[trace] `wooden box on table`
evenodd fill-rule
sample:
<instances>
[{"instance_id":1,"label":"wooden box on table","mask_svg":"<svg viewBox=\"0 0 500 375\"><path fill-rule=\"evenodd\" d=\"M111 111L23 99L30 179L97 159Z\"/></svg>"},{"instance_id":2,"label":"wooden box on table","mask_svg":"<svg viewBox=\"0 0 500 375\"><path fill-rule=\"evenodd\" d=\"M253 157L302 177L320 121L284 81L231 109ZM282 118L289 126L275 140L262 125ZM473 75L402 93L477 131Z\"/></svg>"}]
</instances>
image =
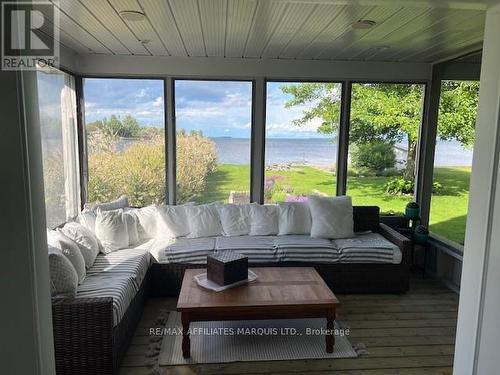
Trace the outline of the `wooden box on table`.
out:
<instances>
[{"instance_id":1,"label":"wooden box on table","mask_svg":"<svg viewBox=\"0 0 500 375\"><path fill-rule=\"evenodd\" d=\"M219 285L228 285L248 278L248 257L244 256L233 251L223 251L207 257L207 279Z\"/></svg>"}]
</instances>

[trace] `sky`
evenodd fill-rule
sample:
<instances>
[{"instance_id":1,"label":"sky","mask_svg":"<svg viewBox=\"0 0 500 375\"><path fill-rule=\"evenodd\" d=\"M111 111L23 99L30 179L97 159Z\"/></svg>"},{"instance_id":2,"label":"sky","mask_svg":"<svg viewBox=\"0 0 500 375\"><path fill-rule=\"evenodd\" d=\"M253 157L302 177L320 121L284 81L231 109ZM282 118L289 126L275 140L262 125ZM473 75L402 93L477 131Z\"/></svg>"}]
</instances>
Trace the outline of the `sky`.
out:
<instances>
[{"instance_id":1,"label":"sky","mask_svg":"<svg viewBox=\"0 0 500 375\"><path fill-rule=\"evenodd\" d=\"M250 138L251 130L251 115L252 83L244 81L206 81L176 80L175 85L175 105L177 129L194 130L201 130L206 137L217 137ZM125 79L88 79L84 81L85 113L87 123L109 117L113 114L123 117L128 113L138 119L141 126L163 127L164 103L163 80ZM270 82L267 87L266 120L266 136L272 138L312 138L325 137L315 131L320 124L320 120L316 119L300 127L292 124L293 120L301 117L307 106L299 106L287 109L283 107L289 96L283 93L280 88L284 83L278 82Z\"/></svg>"}]
</instances>

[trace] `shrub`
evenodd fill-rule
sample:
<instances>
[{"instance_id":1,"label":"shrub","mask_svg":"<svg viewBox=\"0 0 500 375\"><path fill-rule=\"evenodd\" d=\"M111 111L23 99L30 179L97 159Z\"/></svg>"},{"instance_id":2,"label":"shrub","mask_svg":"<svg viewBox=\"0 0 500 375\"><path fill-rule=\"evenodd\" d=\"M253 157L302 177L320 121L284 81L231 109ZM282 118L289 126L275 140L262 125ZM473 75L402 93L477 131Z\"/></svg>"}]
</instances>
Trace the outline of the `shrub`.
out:
<instances>
[{"instance_id":1,"label":"shrub","mask_svg":"<svg viewBox=\"0 0 500 375\"><path fill-rule=\"evenodd\" d=\"M176 193L178 202L186 202L194 199L202 195L205 189L207 176L215 171L217 166L217 150L214 142L198 133L193 133L189 134L183 133L178 133L176 140L177 146L176 163L177 185Z\"/></svg>"},{"instance_id":2,"label":"shrub","mask_svg":"<svg viewBox=\"0 0 500 375\"><path fill-rule=\"evenodd\" d=\"M119 152L106 146L96 148L103 152L90 153L89 162L88 201L93 202L101 202L114 199L123 194L128 195L130 204L134 206L142 206L163 201L165 196L165 159L164 142L162 138L157 138L145 143L136 143Z\"/></svg>"},{"instance_id":3,"label":"shrub","mask_svg":"<svg viewBox=\"0 0 500 375\"><path fill-rule=\"evenodd\" d=\"M117 138L95 131L89 139L89 167L88 202L100 202L112 200L125 193L129 198L130 205L141 206L163 202L165 198L165 150L163 133L134 144L121 151L117 151L116 146ZM177 198L179 202L190 200L202 194L206 183L206 177L216 169L216 148L213 142L199 134L178 134L177 139Z\"/></svg>"},{"instance_id":4,"label":"shrub","mask_svg":"<svg viewBox=\"0 0 500 375\"><path fill-rule=\"evenodd\" d=\"M405 179L401 177L396 178L392 178L385 184L385 188L387 193L393 195L410 195L414 193L414 181Z\"/></svg>"},{"instance_id":5,"label":"shrub","mask_svg":"<svg viewBox=\"0 0 500 375\"><path fill-rule=\"evenodd\" d=\"M402 177L392 178L385 184L385 188L387 193L393 195L413 195L415 186L414 180L409 180ZM439 194L443 188L441 184L434 181L432 189L433 194Z\"/></svg>"},{"instance_id":6,"label":"shrub","mask_svg":"<svg viewBox=\"0 0 500 375\"><path fill-rule=\"evenodd\" d=\"M382 175L385 169L394 168L396 160L394 149L392 144L384 141L371 141L373 142L359 144L354 149L352 153L352 162L354 167L359 170L361 174L369 174Z\"/></svg>"}]
</instances>

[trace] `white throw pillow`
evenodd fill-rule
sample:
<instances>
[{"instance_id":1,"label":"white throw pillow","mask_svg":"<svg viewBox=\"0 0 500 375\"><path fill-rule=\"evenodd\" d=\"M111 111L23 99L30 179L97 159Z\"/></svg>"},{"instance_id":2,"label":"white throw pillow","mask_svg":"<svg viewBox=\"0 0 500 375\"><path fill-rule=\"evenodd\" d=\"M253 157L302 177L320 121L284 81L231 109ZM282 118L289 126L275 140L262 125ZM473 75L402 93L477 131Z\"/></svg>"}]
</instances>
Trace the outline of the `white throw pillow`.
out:
<instances>
[{"instance_id":1,"label":"white throw pillow","mask_svg":"<svg viewBox=\"0 0 500 375\"><path fill-rule=\"evenodd\" d=\"M157 230L159 218L158 211L158 207L155 205L151 205L137 209L132 209L127 212L133 212L137 219L137 224L138 238L140 241L149 239L157 237Z\"/></svg>"},{"instance_id":2,"label":"white throw pillow","mask_svg":"<svg viewBox=\"0 0 500 375\"><path fill-rule=\"evenodd\" d=\"M94 211L84 208L78 216L76 221L90 230L95 234L95 226L96 214Z\"/></svg>"},{"instance_id":3,"label":"white throw pillow","mask_svg":"<svg viewBox=\"0 0 500 375\"><path fill-rule=\"evenodd\" d=\"M138 220L135 209L131 210L125 211L123 213L127 228L127 230L129 241L129 245L133 245L137 244L140 240L140 238L138 228Z\"/></svg>"},{"instance_id":4,"label":"white throw pillow","mask_svg":"<svg viewBox=\"0 0 500 375\"><path fill-rule=\"evenodd\" d=\"M311 216L308 204L305 202L287 202L279 204L279 235L304 234L310 234L311 230Z\"/></svg>"},{"instance_id":5,"label":"white throw pillow","mask_svg":"<svg viewBox=\"0 0 500 375\"><path fill-rule=\"evenodd\" d=\"M222 235L222 226L220 221L220 217L218 209L218 204L212 204L207 204L195 206L185 206L185 209L189 230L188 238L210 237Z\"/></svg>"},{"instance_id":6,"label":"white throw pillow","mask_svg":"<svg viewBox=\"0 0 500 375\"><path fill-rule=\"evenodd\" d=\"M49 270L51 286L51 297L75 297L78 284L78 276L76 271L69 259L64 255L60 249L49 245L48 247L49 263Z\"/></svg>"},{"instance_id":7,"label":"white throw pillow","mask_svg":"<svg viewBox=\"0 0 500 375\"><path fill-rule=\"evenodd\" d=\"M97 238L94 233L84 226L78 223L74 222L67 222L63 228L58 230L61 232L67 237L74 241L78 246L81 253L84 259L86 268L90 268L93 264L99 252L100 248L99 242Z\"/></svg>"},{"instance_id":8,"label":"white throw pillow","mask_svg":"<svg viewBox=\"0 0 500 375\"><path fill-rule=\"evenodd\" d=\"M250 235L277 235L279 230L278 218L278 214L279 210L277 205L260 205L250 205Z\"/></svg>"},{"instance_id":9,"label":"white throw pillow","mask_svg":"<svg viewBox=\"0 0 500 375\"><path fill-rule=\"evenodd\" d=\"M117 210L103 211L98 208L96 220L96 235L102 245L101 251L106 254L129 246L129 240L126 221L122 209Z\"/></svg>"},{"instance_id":10,"label":"white throw pillow","mask_svg":"<svg viewBox=\"0 0 500 375\"><path fill-rule=\"evenodd\" d=\"M223 236L235 236L248 235L250 231L250 208L252 204L227 204L219 207L219 211L221 224L223 229Z\"/></svg>"},{"instance_id":11,"label":"white throw pillow","mask_svg":"<svg viewBox=\"0 0 500 375\"><path fill-rule=\"evenodd\" d=\"M128 199L127 195L122 195L117 199L113 201L95 204L96 203L86 203L84 206L85 209L88 209L94 211L96 214L99 209L103 211L115 210L125 208L129 206Z\"/></svg>"},{"instance_id":12,"label":"white throw pillow","mask_svg":"<svg viewBox=\"0 0 500 375\"><path fill-rule=\"evenodd\" d=\"M327 197L313 196L308 197L308 203L310 210L312 219L311 232L312 237L333 239L346 238L354 236L353 212L351 196Z\"/></svg>"},{"instance_id":13,"label":"white throw pillow","mask_svg":"<svg viewBox=\"0 0 500 375\"><path fill-rule=\"evenodd\" d=\"M189 234L190 230L187 217L186 207L194 207L194 204L186 204L182 205L158 205L159 221L157 236L162 237L175 238L187 236Z\"/></svg>"},{"instance_id":14,"label":"white throw pillow","mask_svg":"<svg viewBox=\"0 0 500 375\"><path fill-rule=\"evenodd\" d=\"M86 274L85 261L81 253L77 244L67 237L62 233L57 231L52 230L47 232L47 241L49 245L58 249L64 254L71 263L75 270L77 274L78 278L78 284L82 283L85 278Z\"/></svg>"}]
</instances>

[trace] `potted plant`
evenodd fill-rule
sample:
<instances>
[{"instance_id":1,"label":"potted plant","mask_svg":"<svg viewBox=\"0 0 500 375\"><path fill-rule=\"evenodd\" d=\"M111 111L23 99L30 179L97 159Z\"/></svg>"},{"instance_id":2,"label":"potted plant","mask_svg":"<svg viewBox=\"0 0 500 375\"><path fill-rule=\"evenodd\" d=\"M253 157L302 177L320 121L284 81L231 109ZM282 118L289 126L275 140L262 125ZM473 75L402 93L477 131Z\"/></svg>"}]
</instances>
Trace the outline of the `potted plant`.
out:
<instances>
[{"instance_id":1,"label":"potted plant","mask_svg":"<svg viewBox=\"0 0 500 375\"><path fill-rule=\"evenodd\" d=\"M420 212L418 203L414 202L410 202L406 205L405 212L405 216L410 219L414 220L419 218L420 216Z\"/></svg>"},{"instance_id":2,"label":"potted plant","mask_svg":"<svg viewBox=\"0 0 500 375\"><path fill-rule=\"evenodd\" d=\"M415 243L420 245L424 245L427 243L429 235L429 231L425 226L421 225L420 225L418 226L417 226L414 232L414 236L413 238Z\"/></svg>"}]
</instances>

